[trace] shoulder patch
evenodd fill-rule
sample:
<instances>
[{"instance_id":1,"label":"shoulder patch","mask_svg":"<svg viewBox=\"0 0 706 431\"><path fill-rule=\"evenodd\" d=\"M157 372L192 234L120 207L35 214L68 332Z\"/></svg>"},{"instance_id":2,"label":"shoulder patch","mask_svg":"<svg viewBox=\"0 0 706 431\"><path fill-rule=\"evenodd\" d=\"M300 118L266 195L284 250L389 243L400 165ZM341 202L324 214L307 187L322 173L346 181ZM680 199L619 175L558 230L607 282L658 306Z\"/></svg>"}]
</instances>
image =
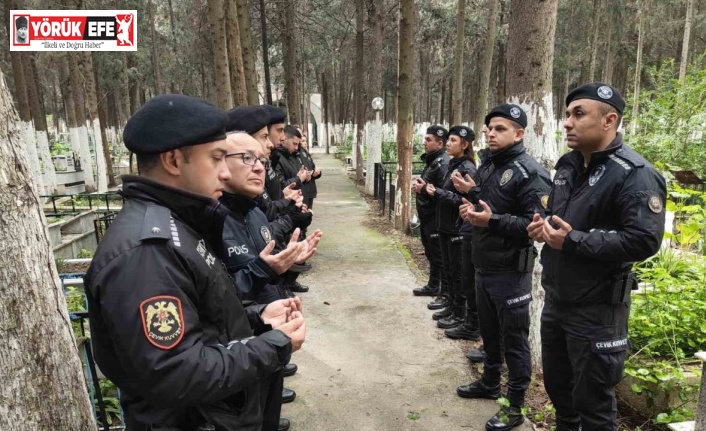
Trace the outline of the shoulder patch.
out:
<instances>
[{"instance_id":1,"label":"shoulder patch","mask_svg":"<svg viewBox=\"0 0 706 431\"><path fill-rule=\"evenodd\" d=\"M663 208L663 206L661 198L655 193L654 193L649 196L648 201L648 206L650 210L654 213L658 214L662 212Z\"/></svg>"},{"instance_id":2,"label":"shoulder patch","mask_svg":"<svg viewBox=\"0 0 706 431\"><path fill-rule=\"evenodd\" d=\"M182 305L180 299L176 297L163 295L151 297L140 304L140 309L141 319L145 335L148 341L155 346L164 350L169 350L176 346L182 340L185 329L185 323L183 317Z\"/></svg>"},{"instance_id":3,"label":"shoulder patch","mask_svg":"<svg viewBox=\"0 0 706 431\"><path fill-rule=\"evenodd\" d=\"M172 238L171 227L173 222L171 219L171 214L169 209L165 207L155 205L151 205L146 208L143 224L141 230L141 235L140 240L143 241L151 239L158 239L167 240Z\"/></svg>"},{"instance_id":4,"label":"shoulder patch","mask_svg":"<svg viewBox=\"0 0 706 431\"><path fill-rule=\"evenodd\" d=\"M646 159L627 145L623 144L622 148L618 149L613 155L623 160L628 163L635 168L639 168L649 164Z\"/></svg>"},{"instance_id":5,"label":"shoulder patch","mask_svg":"<svg viewBox=\"0 0 706 431\"><path fill-rule=\"evenodd\" d=\"M616 154L611 154L610 153L609 158L617 163L625 169L626 171L630 171L633 167L624 159L615 155Z\"/></svg>"}]
</instances>

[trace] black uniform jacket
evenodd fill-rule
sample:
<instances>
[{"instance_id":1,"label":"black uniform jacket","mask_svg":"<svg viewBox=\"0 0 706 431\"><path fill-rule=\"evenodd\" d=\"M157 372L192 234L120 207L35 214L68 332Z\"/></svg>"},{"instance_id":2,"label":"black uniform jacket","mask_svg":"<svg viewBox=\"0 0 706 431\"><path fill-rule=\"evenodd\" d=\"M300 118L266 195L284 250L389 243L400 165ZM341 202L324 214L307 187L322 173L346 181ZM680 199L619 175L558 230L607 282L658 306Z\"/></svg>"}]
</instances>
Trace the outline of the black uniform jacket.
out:
<instances>
[{"instance_id":1,"label":"black uniform jacket","mask_svg":"<svg viewBox=\"0 0 706 431\"><path fill-rule=\"evenodd\" d=\"M225 191L220 200L230 211L230 215L226 219L223 231L223 240L222 244L223 262L233 278L238 289L238 296L243 300L255 300L267 284L276 285L282 281L280 277L259 255L260 253L274 237L271 231L269 223L264 213L258 208L255 200Z\"/></svg>"},{"instance_id":2,"label":"black uniform jacket","mask_svg":"<svg viewBox=\"0 0 706 431\"><path fill-rule=\"evenodd\" d=\"M297 184L296 188L301 190L302 184L301 180L297 176L302 164L298 157L294 154L290 153L284 147L279 147L272 150L274 157L277 161L274 165L274 170L283 189L293 182Z\"/></svg>"},{"instance_id":3,"label":"black uniform jacket","mask_svg":"<svg viewBox=\"0 0 706 431\"><path fill-rule=\"evenodd\" d=\"M236 289L215 250L220 250L223 223L228 211L218 201L162 185L140 177L123 176L124 206L102 239L85 279L91 330L95 359L100 368L122 391L121 403L125 410L128 429L144 429L147 425L178 426L185 430L195 429L207 417L213 422L212 414L219 414L218 423L228 423L227 430L260 430L262 422L262 381L276 375L291 354L291 342L287 336L265 324L259 316L263 306L244 308L237 296Z\"/></svg>"},{"instance_id":4,"label":"black uniform jacket","mask_svg":"<svg viewBox=\"0 0 706 431\"><path fill-rule=\"evenodd\" d=\"M316 179L321 178L321 173L319 173L318 176L312 176L311 180L303 184L302 191L305 199L310 198L312 199L317 197L317 192ZM306 149L300 148L295 154L297 155L302 165L306 167L309 171L314 171L316 168L315 164L310 154Z\"/></svg>"},{"instance_id":5,"label":"black uniform jacket","mask_svg":"<svg viewBox=\"0 0 706 431\"><path fill-rule=\"evenodd\" d=\"M421 159L426 164L421 174L421 179L427 183L433 184L437 189L442 187L444 178L448 169L449 162L449 158L444 148L434 153L425 153L421 155ZM436 211L437 201L426 193L426 186L416 195L416 202L417 212L420 218L432 219L436 217Z\"/></svg>"},{"instance_id":6,"label":"black uniform jacket","mask_svg":"<svg viewBox=\"0 0 706 431\"><path fill-rule=\"evenodd\" d=\"M462 194L456 190L451 179L452 173L458 171L463 178L467 174L472 177L476 174L476 166L465 156L460 158L454 158L450 160L447 172L443 179L443 184L441 188L436 188L433 196L437 201L437 228L439 232L450 234L459 234L463 220L459 216L459 208L462 203Z\"/></svg>"},{"instance_id":7,"label":"black uniform jacket","mask_svg":"<svg viewBox=\"0 0 706 431\"><path fill-rule=\"evenodd\" d=\"M532 264L537 252L528 236L527 228L535 213L544 213L542 201L546 202L550 187L549 173L539 163L526 153L523 143L521 142L488 156L477 170L474 180L477 186L469 192L470 201L477 205L480 199L488 204L493 214L490 219L488 227L473 227L472 235L473 247L473 262L477 270L486 273L524 272L531 269L527 264Z\"/></svg>"},{"instance_id":8,"label":"black uniform jacket","mask_svg":"<svg viewBox=\"0 0 706 431\"><path fill-rule=\"evenodd\" d=\"M593 153L588 168L584 169L584 157L576 150L563 156L556 165L556 172L548 204L549 213L558 216L572 226L572 230L566 238L561 251L545 245L542 252L543 276L542 280L548 296L557 303L578 304L610 303L615 285L612 281L630 271L633 262L644 260L658 251L664 233L666 188L664 179L648 161L622 142L622 137L619 133L606 150Z\"/></svg>"}]
</instances>

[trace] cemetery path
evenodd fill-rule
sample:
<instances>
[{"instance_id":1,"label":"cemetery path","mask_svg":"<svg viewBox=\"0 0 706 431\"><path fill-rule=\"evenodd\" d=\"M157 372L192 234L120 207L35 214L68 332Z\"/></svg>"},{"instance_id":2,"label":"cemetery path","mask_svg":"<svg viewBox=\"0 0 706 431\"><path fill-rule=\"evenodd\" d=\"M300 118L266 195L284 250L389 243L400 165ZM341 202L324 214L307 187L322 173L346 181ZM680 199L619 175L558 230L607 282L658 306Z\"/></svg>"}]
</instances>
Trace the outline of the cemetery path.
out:
<instances>
[{"instance_id":1,"label":"cemetery path","mask_svg":"<svg viewBox=\"0 0 706 431\"><path fill-rule=\"evenodd\" d=\"M498 410L494 401L461 399L455 393L456 386L470 382L470 368L464 354L470 344L446 339L436 327L426 306L430 298L413 297L411 289L419 285L394 240L362 225L369 208L347 176L339 160L313 150L313 158L324 175L317 183L318 195L313 208L315 215L313 228L321 229L324 234L317 254L311 261L315 269L299 278L312 289L302 295L308 333L303 349L293 355L293 362L300 366L297 375L285 379L285 386L298 392L296 400L283 406L283 416L292 420L292 431L484 430L484 423ZM517 430L526 431L532 428L526 423Z\"/></svg>"}]
</instances>

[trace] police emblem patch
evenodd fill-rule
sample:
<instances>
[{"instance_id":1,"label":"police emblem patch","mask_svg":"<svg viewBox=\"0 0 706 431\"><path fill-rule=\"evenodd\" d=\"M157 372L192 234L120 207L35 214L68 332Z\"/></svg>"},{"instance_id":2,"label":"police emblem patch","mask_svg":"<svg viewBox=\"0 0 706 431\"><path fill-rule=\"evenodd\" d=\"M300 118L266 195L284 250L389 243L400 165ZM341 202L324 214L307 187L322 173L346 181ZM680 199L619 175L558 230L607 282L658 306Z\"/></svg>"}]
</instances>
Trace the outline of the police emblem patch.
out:
<instances>
[{"instance_id":1,"label":"police emblem patch","mask_svg":"<svg viewBox=\"0 0 706 431\"><path fill-rule=\"evenodd\" d=\"M443 130L437 130L437 136L442 137L443 137L444 133Z\"/></svg>"},{"instance_id":2,"label":"police emblem patch","mask_svg":"<svg viewBox=\"0 0 706 431\"><path fill-rule=\"evenodd\" d=\"M185 329L181 302L179 298L171 296L155 296L143 301L140 305L140 311L142 323L145 335L148 341L155 346L161 349L168 350L176 346L182 339Z\"/></svg>"},{"instance_id":3,"label":"police emblem patch","mask_svg":"<svg viewBox=\"0 0 706 431\"><path fill-rule=\"evenodd\" d=\"M269 231L268 227L264 226L262 226L260 230L261 235L263 239L266 243L268 243L272 240L270 231Z\"/></svg>"},{"instance_id":4,"label":"police emblem patch","mask_svg":"<svg viewBox=\"0 0 706 431\"><path fill-rule=\"evenodd\" d=\"M510 111L510 115L514 118L516 119L520 118L521 114L521 113L520 109L516 107L512 107Z\"/></svg>"},{"instance_id":5,"label":"police emblem patch","mask_svg":"<svg viewBox=\"0 0 706 431\"><path fill-rule=\"evenodd\" d=\"M605 165L601 164L594 169L590 177L589 178L589 186L594 186L602 176L604 174L605 170Z\"/></svg>"},{"instance_id":6,"label":"police emblem patch","mask_svg":"<svg viewBox=\"0 0 706 431\"><path fill-rule=\"evenodd\" d=\"M511 169L507 169L507 170L503 172L500 182L500 186L503 186L508 183L511 179L513 175L513 171Z\"/></svg>"},{"instance_id":7,"label":"police emblem patch","mask_svg":"<svg viewBox=\"0 0 706 431\"><path fill-rule=\"evenodd\" d=\"M467 132L466 129L461 129L459 133L461 137L465 137L467 136Z\"/></svg>"},{"instance_id":8,"label":"police emblem patch","mask_svg":"<svg viewBox=\"0 0 706 431\"><path fill-rule=\"evenodd\" d=\"M602 99L606 100L610 99L613 95L613 93L612 89L608 86L602 86L597 89L597 95Z\"/></svg>"},{"instance_id":9,"label":"police emblem patch","mask_svg":"<svg viewBox=\"0 0 706 431\"><path fill-rule=\"evenodd\" d=\"M648 205L651 211L657 214L661 213L663 209L663 205L661 199L656 195L652 195L648 200Z\"/></svg>"},{"instance_id":10,"label":"police emblem patch","mask_svg":"<svg viewBox=\"0 0 706 431\"><path fill-rule=\"evenodd\" d=\"M544 209L547 209L548 207L549 195L543 195L541 198L541 204Z\"/></svg>"}]
</instances>

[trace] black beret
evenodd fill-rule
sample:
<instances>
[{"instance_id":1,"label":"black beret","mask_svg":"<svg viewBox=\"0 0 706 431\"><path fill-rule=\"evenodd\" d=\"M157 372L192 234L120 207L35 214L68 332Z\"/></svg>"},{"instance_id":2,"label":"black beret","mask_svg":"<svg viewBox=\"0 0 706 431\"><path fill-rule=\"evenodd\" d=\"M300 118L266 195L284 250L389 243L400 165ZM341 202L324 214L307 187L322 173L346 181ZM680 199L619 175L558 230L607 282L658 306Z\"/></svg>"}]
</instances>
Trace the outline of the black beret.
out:
<instances>
[{"instance_id":1,"label":"black beret","mask_svg":"<svg viewBox=\"0 0 706 431\"><path fill-rule=\"evenodd\" d=\"M28 26L28 21L27 17L23 16L19 16L15 21L16 27L17 29L22 28L27 28Z\"/></svg>"},{"instance_id":2,"label":"black beret","mask_svg":"<svg viewBox=\"0 0 706 431\"><path fill-rule=\"evenodd\" d=\"M607 84L599 82L586 84L573 90L567 95L566 102L567 108L572 101L580 99L591 99L606 103L612 106L622 115L626 103L620 92L615 88Z\"/></svg>"},{"instance_id":3,"label":"black beret","mask_svg":"<svg viewBox=\"0 0 706 431\"><path fill-rule=\"evenodd\" d=\"M460 125L451 127L449 132L449 136L454 135L458 136L470 142L474 141L475 137L474 131L470 128L465 126Z\"/></svg>"},{"instance_id":4,"label":"black beret","mask_svg":"<svg viewBox=\"0 0 706 431\"><path fill-rule=\"evenodd\" d=\"M242 106L234 108L227 112L228 121L227 119L226 131L243 131L251 135L270 124L270 110L264 106Z\"/></svg>"},{"instance_id":5,"label":"black beret","mask_svg":"<svg viewBox=\"0 0 706 431\"><path fill-rule=\"evenodd\" d=\"M263 105L269 109L270 116L270 120L268 125L278 124L282 124L286 122L286 116L285 112L281 109L271 105Z\"/></svg>"},{"instance_id":6,"label":"black beret","mask_svg":"<svg viewBox=\"0 0 706 431\"><path fill-rule=\"evenodd\" d=\"M495 117L501 117L506 118L515 122L523 128L527 127L527 116L523 109L519 106L514 104L502 104L492 109L486 116L484 122L485 126L489 126L490 120Z\"/></svg>"},{"instance_id":7,"label":"black beret","mask_svg":"<svg viewBox=\"0 0 706 431\"><path fill-rule=\"evenodd\" d=\"M448 139L449 134L447 130L443 127L438 125L427 127L426 134L430 134L434 135L439 138L444 140Z\"/></svg>"},{"instance_id":8,"label":"black beret","mask_svg":"<svg viewBox=\"0 0 706 431\"><path fill-rule=\"evenodd\" d=\"M135 153L157 154L188 146L207 143L224 139L227 117L225 112L205 100L193 97L175 94L155 96L142 106L128 121L124 129L123 136L124 143L129 150Z\"/></svg>"}]
</instances>

